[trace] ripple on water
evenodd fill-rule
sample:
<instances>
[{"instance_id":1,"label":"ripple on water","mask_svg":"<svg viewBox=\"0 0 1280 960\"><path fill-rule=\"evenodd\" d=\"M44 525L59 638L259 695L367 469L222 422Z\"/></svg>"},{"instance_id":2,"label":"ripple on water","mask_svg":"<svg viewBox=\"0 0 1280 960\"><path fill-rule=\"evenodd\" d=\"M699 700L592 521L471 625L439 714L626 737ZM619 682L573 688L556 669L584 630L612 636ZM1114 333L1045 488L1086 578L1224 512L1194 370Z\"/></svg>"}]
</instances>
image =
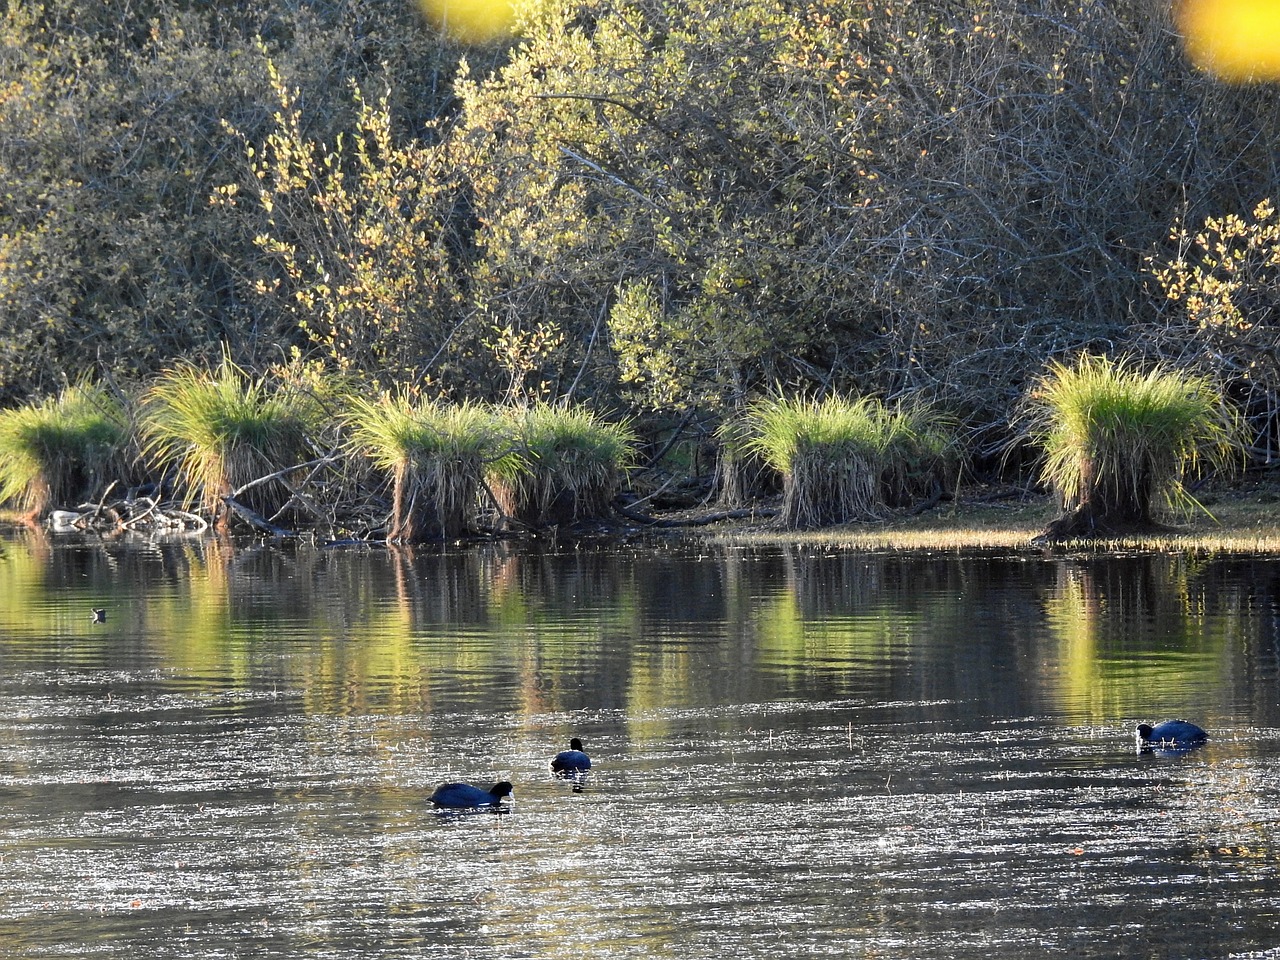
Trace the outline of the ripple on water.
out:
<instances>
[{"instance_id":1,"label":"ripple on water","mask_svg":"<svg viewBox=\"0 0 1280 960\"><path fill-rule=\"evenodd\" d=\"M992 574L948 559L836 558L822 570L800 557L755 556L737 608L721 604L728 570L709 557L687 567L660 556L657 600L634 569L618 570L574 549L550 558L486 557L474 596L458 586L475 556L362 559L404 575L337 598L315 589L342 560L323 554L296 580L257 579L227 617L257 616L199 644L125 633L122 616L99 638L0 642L0 783L0 956L172 960L190 957L477 958L536 956L758 958L879 956L894 959L1249 955L1273 945L1280 900L1280 795L1270 673L1239 652L1267 648L1266 621L1232 620L1225 645L1205 625L1217 594L1201 593L1195 618L1159 591L1163 566L1117 581L1116 597L1143 603L1089 603L1087 624L1072 604L1087 578L1074 567L1017 561ZM1130 719L1089 706L1118 694L1120 682L1148 689L1221 693L1208 747L1177 759L1137 755ZM510 815L437 816L426 799L438 781L516 782ZM547 761L573 735L583 736L596 764L582 793L551 778ZM864 631L809 629L866 610ZM1163 632L1187 631L1187 656L1165 655ZM544 597L525 583L572 583L573 594ZM1149 673L1179 672L1180 686L1143 683ZM942 608L970 592L990 602ZM1156 607L1161 638L1147 628Z\"/></svg>"}]
</instances>

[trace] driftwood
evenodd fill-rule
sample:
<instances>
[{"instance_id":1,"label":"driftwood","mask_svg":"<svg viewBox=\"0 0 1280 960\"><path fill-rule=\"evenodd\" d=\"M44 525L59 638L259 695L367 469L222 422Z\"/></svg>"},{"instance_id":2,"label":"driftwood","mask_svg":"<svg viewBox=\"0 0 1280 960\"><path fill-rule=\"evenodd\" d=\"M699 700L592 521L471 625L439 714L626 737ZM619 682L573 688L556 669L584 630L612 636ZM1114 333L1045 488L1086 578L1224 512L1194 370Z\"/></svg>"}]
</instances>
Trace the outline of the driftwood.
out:
<instances>
[{"instance_id":1,"label":"driftwood","mask_svg":"<svg viewBox=\"0 0 1280 960\"><path fill-rule=\"evenodd\" d=\"M90 531L103 534L131 531L142 531L171 533L204 532L209 524L202 518L175 505L162 503L149 496L139 496L132 493L119 500L107 501L111 487L97 503L82 503L74 510L53 510L48 519L49 527L55 532Z\"/></svg>"}]
</instances>

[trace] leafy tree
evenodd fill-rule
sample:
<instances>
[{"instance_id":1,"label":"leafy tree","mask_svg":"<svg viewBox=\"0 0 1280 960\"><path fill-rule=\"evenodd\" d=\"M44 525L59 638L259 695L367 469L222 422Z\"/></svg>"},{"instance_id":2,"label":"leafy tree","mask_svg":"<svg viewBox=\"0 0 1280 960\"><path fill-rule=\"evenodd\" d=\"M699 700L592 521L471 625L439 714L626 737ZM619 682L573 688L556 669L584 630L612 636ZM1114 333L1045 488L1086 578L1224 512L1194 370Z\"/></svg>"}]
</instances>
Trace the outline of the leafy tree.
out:
<instances>
[{"instance_id":1,"label":"leafy tree","mask_svg":"<svg viewBox=\"0 0 1280 960\"><path fill-rule=\"evenodd\" d=\"M1173 307L1164 318L1146 324L1138 333L1147 348L1181 366L1198 370L1229 382L1251 419L1255 444L1261 452L1272 453L1276 447L1275 433L1280 402L1280 216L1271 200L1263 200L1246 216L1231 214L1208 218L1193 232L1178 224L1170 235L1178 254L1167 261L1151 260L1152 274Z\"/></svg>"},{"instance_id":2,"label":"leafy tree","mask_svg":"<svg viewBox=\"0 0 1280 960\"><path fill-rule=\"evenodd\" d=\"M89 3L47 0L44 4L8 3L0 17L0 391L2 398L56 390L65 373L105 365L115 377L139 376L163 368L172 357L217 359L224 342L245 362L258 363L276 353L291 333L287 317L248 296L238 281L245 265L253 262L261 222L251 212L206 202L217 186L233 181L240 164L226 122L254 142L266 136L275 109L267 74L267 54L305 97L309 135L323 137L352 123L350 84L391 86L398 98L391 107L405 124L421 124L439 113L448 96L440 77L450 75L459 50L441 42L409 6L392 0L335 0L324 4L264 3L192 4L183 0Z\"/></svg>"},{"instance_id":3,"label":"leafy tree","mask_svg":"<svg viewBox=\"0 0 1280 960\"><path fill-rule=\"evenodd\" d=\"M246 195L263 211L267 229L254 239L276 273L253 278L254 292L274 299L279 313L294 318L300 331L342 372L369 371L391 383L416 380L447 347L461 295L452 273L444 223L451 201L448 172L440 148L415 140L396 141L387 96L370 104L356 91L357 114L352 138L337 133L331 148L306 136L296 91L286 87L274 67L269 70L278 101L274 129L260 146L247 143L248 190L235 183L219 187L216 201L235 209Z\"/></svg>"},{"instance_id":4,"label":"leafy tree","mask_svg":"<svg viewBox=\"0 0 1280 960\"><path fill-rule=\"evenodd\" d=\"M773 116L766 104L784 104L803 91L771 65L790 41L791 10L770 0L741 5L709 4L687 7L585 5L581 8L549 10L527 27L524 44L500 74L458 84L466 119L456 139L477 151L473 163L481 258L473 281L495 327L509 332L551 319L566 329L560 381L564 387L588 369L607 388L615 374L601 335L607 331L625 384L650 407L731 402L762 378L794 374L820 333L827 314L820 269L797 270L799 235L810 226L799 199L799 176L787 177L802 146L787 117Z\"/></svg>"},{"instance_id":5,"label":"leafy tree","mask_svg":"<svg viewBox=\"0 0 1280 960\"><path fill-rule=\"evenodd\" d=\"M1047 356L1120 341L1149 306L1143 260L1179 213L1232 203L1245 187L1275 177L1264 151L1280 125L1275 103L1202 78L1184 62L1164 5L1145 0L1071 8L999 0L871 5L844 0L708 0L690 5L587 0L534 17L509 64L490 75L459 82L464 115L456 140L470 152L482 259L473 276L475 301L506 331L554 321L564 333L558 382L622 388L643 407L734 406L771 381L929 395L999 429L1029 372ZM606 332L612 358L599 348Z\"/></svg>"}]
</instances>

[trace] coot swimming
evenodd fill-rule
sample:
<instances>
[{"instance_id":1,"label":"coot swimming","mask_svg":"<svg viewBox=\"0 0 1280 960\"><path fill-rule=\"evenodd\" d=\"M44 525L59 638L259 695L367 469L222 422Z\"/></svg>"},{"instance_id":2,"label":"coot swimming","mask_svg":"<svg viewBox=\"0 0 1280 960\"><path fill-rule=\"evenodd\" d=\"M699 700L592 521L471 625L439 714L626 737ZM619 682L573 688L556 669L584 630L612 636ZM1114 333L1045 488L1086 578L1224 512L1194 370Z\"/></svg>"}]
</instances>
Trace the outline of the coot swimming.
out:
<instances>
[{"instance_id":1,"label":"coot swimming","mask_svg":"<svg viewBox=\"0 0 1280 960\"><path fill-rule=\"evenodd\" d=\"M583 749L580 739L572 738L569 745L570 749L557 754L551 761L551 771L560 776L568 776L582 773L590 769L591 765L590 759Z\"/></svg>"},{"instance_id":2,"label":"coot swimming","mask_svg":"<svg viewBox=\"0 0 1280 960\"><path fill-rule=\"evenodd\" d=\"M1139 724L1137 728L1137 736L1140 748L1149 749L1157 747L1175 750L1184 750L1204 744L1208 738L1206 733L1200 726L1185 720L1168 720L1153 726L1146 724Z\"/></svg>"},{"instance_id":3,"label":"coot swimming","mask_svg":"<svg viewBox=\"0 0 1280 960\"><path fill-rule=\"evenodd\" d=\"M446 783L436 788L430 799L436 807L454 809L498 809L503 798L510 796L514 790L511 782L503 781L495 784L487 790L465 783Z\"/></svg>"}]
</instances>

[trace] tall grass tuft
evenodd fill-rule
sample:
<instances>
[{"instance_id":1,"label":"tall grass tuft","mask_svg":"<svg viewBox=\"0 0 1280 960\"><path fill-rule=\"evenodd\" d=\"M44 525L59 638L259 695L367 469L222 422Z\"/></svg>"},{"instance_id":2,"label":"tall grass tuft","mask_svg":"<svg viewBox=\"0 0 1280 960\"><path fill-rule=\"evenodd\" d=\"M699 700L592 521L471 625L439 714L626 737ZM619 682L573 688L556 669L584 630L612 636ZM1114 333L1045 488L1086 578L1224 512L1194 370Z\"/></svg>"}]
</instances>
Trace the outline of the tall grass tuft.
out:
<instances>
[{"instance_id":1,"label":"tall grass tuft","mask_svg":"<svg viewBox=\"0 0 1280 960\"><path fill-rule=\"evenodd\" d=\"M748 446L784 476L783 502L779 520L785 528L800 529L878 517L883 507L880 483L886 449L882 406L874 400L830 397L823 400L774 398L758 401L747 409Z\"/></svg>"},{"instance_id":2,"label":"tall grass tuft","mask_svg":"<svg viewBox=\"0 0 1280 960\"><path fill-rule=\"evenodd\" d=\"M1187 489L1186 480L1197 473L1232 467L1241 460L1242 429L1240 419L1209 379L1160 366L1144 371L1128 360L1084 355L1071 367L1054 362L1033 387L1024 412L1026 435L1045 450L1041 478L1059 493L1065 514L1080 513L1086 528L1121 529L1129 525L1151 523L1156 509L1182 515L1200 506Z\"/></svg>"},{"instance_id":3,"label":"tall grass tuft","mask_svg":"<svg viewBox=\"0 0 1280 960\"><path fill-rule=\"evenodd\" d=\"M95 493L110 471L121 466L122 452L129 435L124 409L101 387L87 382L66 387L57 397L0 412L0 501L13 503L32 521L56 506L78 504Z\"/></svg>"},{"instance_id":4,"label":"tall grass tuft","mask_svg":"<svg viewBox=\"0 0 1280 960\"><path fill-rule=\"evenodd\" d=\"M952 444L946 420L924 405L893 411L876 399L833 396L820 400L775 398L756 401L746 415L747 447L758 453L763 461L783 474L784 484L780 523L791 530L881 518L888 506L901 506L921 496L931 485L944 481Z\"/></svg>"},{"instance_id":5,"label":"tall grass tuft","mask_svg":"<svg viewBox=\"0 0 1280 960\"><path fill-rule=\"evenodd\" d=\"M953 489L960 460L955 421L924 402L915 402L882 412L886 454L882 479L882 493L887 504L892 507L905 507L926 499L937 498Z\"/></svg>"},{"instance_id":6,"label":"tall grass tuft","mask_svg":"<svg viewBox=\"0 0 1280 960\"><path fill-rule=\"evenodd\" d=\"M389 542L411 543L439 537L451 539L461 536L472 522L485 463L499 454L502 441L493 415L473 402L453 405L429 401L414 401L404 395L385 395L375 400L353 397L344 419L349 426L352 446L370 459L376 467L390 474L393 482L393 503L386 536Z\"/></svg>"},{"instance_id":7,"label":"tall grass tuft","mask_svg":"<svg viewBox=\"0 0 1280 960\"><path fill-rule=\"evenodd\" d=\"M254 377L225 357L213 372L184 364L163 374L143 396L141 424L145 456L177 469L186 502L200 501L202 508L225 524L227 508L222 498L247 483L308 459L309 441L320 427L321 407L307 391L278 386L265 378ZM279 480L244 491L243 504L262 513L274 513L292 496L285 481Z\"/></svg>"},{"instance_id":8,"label":"tall grass tuft","mask_svg":"<svg viewBox=\"0 0 1280 960\"><path fill-rule=\"evenodd\" d=\"M759 451L751 442L750 419L741 415L723 421L716 430L718 453L715 481L719 502L726 507L739 507L776 494L782 491L782 474L763 460Z\"/></svg>"},{"instance_id":9,"label":"tall grass tuft","mask_svg":"<svg viewBox=\"0 0 1280 960\"><path fill-rule=\"evenodd\" d=\"M494 462L488 472L488 481L503 513L528 526L558 525L605 517L625 472L633 463L635 436L627 425L605 421L583 406L563 407L540 403L507 411L504 417L517 455Z\"/></svg>"}]
</instances>

